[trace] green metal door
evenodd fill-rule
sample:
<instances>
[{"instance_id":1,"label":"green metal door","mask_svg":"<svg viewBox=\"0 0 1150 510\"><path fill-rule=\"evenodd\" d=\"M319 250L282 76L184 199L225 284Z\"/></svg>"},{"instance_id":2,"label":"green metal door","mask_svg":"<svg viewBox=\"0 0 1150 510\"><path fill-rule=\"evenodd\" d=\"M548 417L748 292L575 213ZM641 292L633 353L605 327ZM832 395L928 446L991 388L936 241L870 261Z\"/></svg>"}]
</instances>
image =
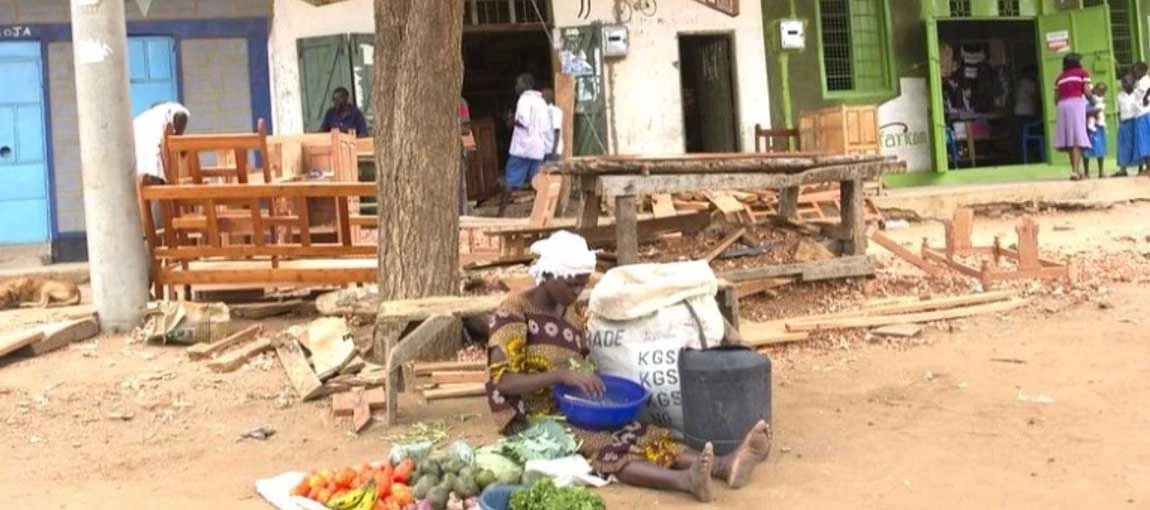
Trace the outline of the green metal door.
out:
<instances>
[{"instance_id":1,"label":"green metal door","mask_svg":"<svg viewBox=\"0 0 1150 510\"><path fill-rule=\"evenodd\" d=\"M304 124L306 132L317 132L321 126L324 116L330 105L330 98L336 88L343 87L353 91L354 84L350 59L350 46L347 35L337 35L302 39L298 41L299 65Z\"/></svg>"},{"instance_id":2,"label":"green metal door","mask_svg":"<svg viewBox=\"0 0 1150 510\"><path fill-rule=\"evenodd\" d=\"M562 39L561 64L562 72L573 75L575 79L575 108L573 122L573 146L570 152L573 156L598 155L608 153L608 133L607 129L605 89L603 73L603 62L600 25L562 28Z\"/></svg>"},{"instance_id":3,"label":"green metal door","mask_svg":"<svg viewBox=\"0 0 1150 510\"><path fill-rule=\"evenodd\" d=\"M940 173L948 171L949 167L948 149L946 141L946 130L942 92L941 62L937 20L929 16L925 21L929 97L930 131L933 169Z\"/></svg>"},{"instance_id":4,"label":"green metal door","mask_svg":"<svg viewBox=\"0 0 1150 510\"><path fill-rule=\"evenodd\" d=\"M1089 72L1094 83L1105 83L1108 88L1108 103L1113 104L1113 98L1118 89L1116 85L1109 11L1106 5L1059 12L1038 17L1038 44L1041 55L1040 64L1043 80L1039 88L1044 91L1044 110L1047 127L1047 140L1048 162L1064 164L1069 160L1064 153L1059 153L1053 148L1052 137L1055 129L1057 112L1055 95L1053 91L1054 84L1062 70L1062 58L1071 51L1082 55L1083 68ZM1109 108L1109 125L1118 126L1114 116L1116 108ZM1114 147L1114 139L1117 129L1108 131L1110 146Z\"/></svg>"},{"instance_id":5,"label":"green metal door","mask_svg":"<svg viewBox=\"0 0 1150 510\"><path fill-rule=\"evenodd\" d=\"M373 125L373 118L374 106L372 96L374 65L374 50L375 34L351 34L352 71L354 76L353 98L363 112L368 122L369 130Z\"/></svg>"}]
</instances>

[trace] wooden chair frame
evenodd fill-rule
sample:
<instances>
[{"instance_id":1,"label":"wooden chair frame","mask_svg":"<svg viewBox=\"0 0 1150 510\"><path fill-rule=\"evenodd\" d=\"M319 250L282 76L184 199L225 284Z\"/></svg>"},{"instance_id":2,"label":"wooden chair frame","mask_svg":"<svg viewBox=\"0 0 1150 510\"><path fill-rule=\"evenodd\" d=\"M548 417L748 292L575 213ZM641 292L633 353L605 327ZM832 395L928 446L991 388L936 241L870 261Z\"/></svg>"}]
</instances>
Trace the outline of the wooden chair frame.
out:
<instances>
[{"instance_id":1,"label":"wooden chair frame","mask_svg":"<svg viewBox=\"0 0 1150 510\"><path fill-rule=\"evenodd\" d=\"M255 152L262 168L254 169L262 174L265 183L273 182L269 162L265 121L259 118L255 133L231 133L175 135L171 124L167 126L162 144L162 150L165 179L169 184L181 184L186 181L195 184L204 184L208 182L236 182L244 184L249 183L249 175L254 170L250 167L249 152ZM215 154L218 160L215 167L203 168L200 159L200 154L209 152Z\"/></svg>"},{"instance_id":2,"label":"wooden chair frame","mask_svg":"<svg viewBox=\"0 0 1150 510\"><path fill-rule=\"evenodd\" d=\"M760 153L764 152L768 153L791 152L795 152L799 150L801 146L801 135L799 129L771 129L763 128L761 124L755 124L755 152ZM791 143L792 138L795 141Z\"/></svg>"}]
</instances>

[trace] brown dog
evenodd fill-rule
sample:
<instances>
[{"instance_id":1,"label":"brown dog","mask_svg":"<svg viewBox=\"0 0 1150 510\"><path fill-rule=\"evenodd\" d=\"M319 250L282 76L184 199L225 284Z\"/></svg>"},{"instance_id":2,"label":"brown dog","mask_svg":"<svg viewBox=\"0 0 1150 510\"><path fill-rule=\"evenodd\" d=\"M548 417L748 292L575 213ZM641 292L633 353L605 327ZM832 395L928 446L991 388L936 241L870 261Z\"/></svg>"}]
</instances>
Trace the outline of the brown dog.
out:
<instances>
[{"instance_id":1,"label":"brown dog","mask_svg":"<svg viewBox=\"0 0 1150 510\"><path fill-rule=\"evenodd\" d=\"M5 309L18 307L25 308L35 307L46 308L54 303L60 306L70 306L79 304L82 298L78 286L71 282L33 278L18 278L0 283L0 309Z\"/></svg>"}]
</instances>

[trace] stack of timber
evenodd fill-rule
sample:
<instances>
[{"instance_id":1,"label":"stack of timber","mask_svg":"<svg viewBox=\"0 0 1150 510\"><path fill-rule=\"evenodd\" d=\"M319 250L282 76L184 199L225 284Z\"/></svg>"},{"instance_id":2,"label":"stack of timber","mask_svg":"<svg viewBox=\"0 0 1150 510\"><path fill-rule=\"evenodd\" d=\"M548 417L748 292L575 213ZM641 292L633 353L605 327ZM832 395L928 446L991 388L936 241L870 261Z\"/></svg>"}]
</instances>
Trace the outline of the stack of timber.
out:
<instances>
[{"instance_id":1,"label":"stack of timber","mask_svg":"<svg viewBox=\"0 0 1150 510\"><path fill-rule=\"evenodd\" d=\"M479 397L485 394L485 384L488 380L485 363L480 361L459 362L413 363L406 371L405 375L409 374L410 386L416 389L424 402L449 399Z\"/></svg>"},{"instance_id":2,"label":"stack of timber","mask_svg":"<svg viewBox=\"0 0 1150 510\"><path fill-rule=\"evenodd\" d=\"M1004 313L1024 305L1027 301L1008 291L995 291L968 295L930 298L906 297L892 298L869 303L860 309L826 314L799 317L763 322L744 322L741 330L745 345L762 348L777 345L809 340L813 333L832 330L904 326L956 319L978 315ZM913 328L899 327L888 330L892 336L904 332L912 332Z\"/></svg>"}]
</instances>

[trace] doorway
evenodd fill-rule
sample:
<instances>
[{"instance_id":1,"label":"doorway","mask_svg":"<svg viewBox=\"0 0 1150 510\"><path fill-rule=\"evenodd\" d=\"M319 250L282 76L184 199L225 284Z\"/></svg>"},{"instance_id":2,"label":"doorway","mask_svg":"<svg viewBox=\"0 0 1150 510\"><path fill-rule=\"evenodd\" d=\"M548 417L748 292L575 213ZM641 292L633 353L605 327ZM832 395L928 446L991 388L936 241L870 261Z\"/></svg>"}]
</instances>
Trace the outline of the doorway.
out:
<instances>
[{"instance_id":1,"label":"doorway","mask_svg":"<svg viewBox=\"0 0 1150 510\"><path fill-rule=\"evenodd\" d=\"M706 35L679 35L679 62L683 115L685 147L687 153L737 152L739 148L738 123L735 107L735 68L732 56L732 40L729 34L710 34Z\"/></svg>"},{"instance_id":2,"label":"doorway","mask_svg":"<svg viewBox=\"0 0 1150 510\"><path fill-rule=\"evenodd\" d=\"M552 88L553 75L551 56L551 43L544 29L534 26L528 28L504 31L471 29L463 34L462 43L464 74L462 95L467 101L470 109L472 129L478 150L470 156L467 177L468 200L482 200L499 193L498 179L506 162L513 131L506 122L509 114L513 114L518 100L513 87L518 74L529 73L535 78L537 89Z\"/></svg>"},{"instance_id":3,"label":"doorway","mask_svg":"<svg viewBox=\"0 0 1150 510\"><path fill-rule=\"evenodd\" d=\"M50 235L49 199L48 194L43 75L43 64L40 42L10 42L0 44L0 113L0 245L48 242Z\"/></svg>"},{"instance_id":4,"label":"doorway","mask_svg":"<svg viewBox=\"0 0 1150 510\"><path fill-rule=\"evenodd\" d=\"M174 37L152 37L128 37L128 60L130 84L131 109L133 118L157 103L179 100Z\"/></svg>"},{"instance_id":5,"label":"doorway","mask_svg":"<svg viewBox=\"0 0 1150 510\"><path fill-rule=\"evenodd\" d=\"M946 156L949 169L958 169L1029 164L1046 162L1047 144L1043 107L1046 87L1039 71L1040 58L1035 20L983 20L949 19L938 21L939 73L942 90L940 103L931 105L943 112L946 137Z\"/></svg>"}]
</instances>

